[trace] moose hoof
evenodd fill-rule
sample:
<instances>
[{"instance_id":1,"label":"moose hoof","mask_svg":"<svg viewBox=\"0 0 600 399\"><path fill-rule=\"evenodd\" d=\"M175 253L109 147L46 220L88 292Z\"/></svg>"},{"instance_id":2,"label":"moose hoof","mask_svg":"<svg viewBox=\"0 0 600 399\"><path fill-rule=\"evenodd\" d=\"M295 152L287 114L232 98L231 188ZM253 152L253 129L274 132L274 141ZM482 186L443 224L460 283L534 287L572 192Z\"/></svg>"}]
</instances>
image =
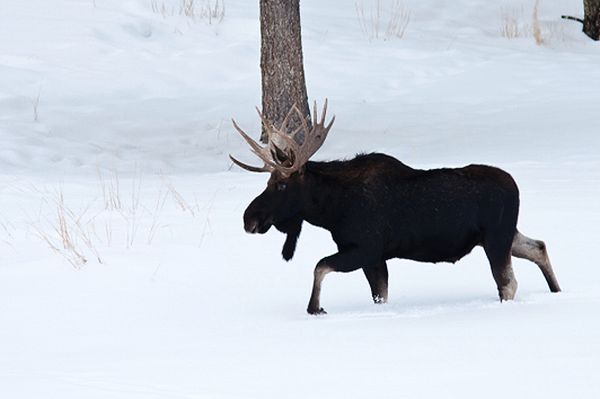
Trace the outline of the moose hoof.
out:
<instances>
[{"instance_id":1,"label":"moose hoof","mask_svg":"<svg viewBox=\"0 0 600 399\"><path fill-rule=\"evenodd\" d=\"M502 302L512 300L515 298L516 293L517 289L517 285L516 281L514 281L499 289L499 293L500 301Z\"/></svg>"},{"instance_id":2,"label":"moose hoof","mask_svg":"<svg viewBox=\"0 0 600 399\"><path fill-rule=\"evenodd\" d=\"M307 311L308 313L312 315L320 315L327 314L327 313L322 307L320 308L314 308L316 309L308 308Z\"/></svg>"},{"instance_id":3,"label":"moose hoof","mask_svg":"<svg viewBox=\"0 0 600 399\"><path fill-rule=\"evenodd\" d=\"M499 296L500 300L500 302L505 302L514 300L515 296L515 293L513 292L500 292Z\"/></svg>"},{"instance_id":4,"label":"moose hoof","mask_svg":"<svg viewBox=\"0 0 600 399\"><path fill-rule=\"evenodd\" d=\"M374 296L373 297L373 302L376 304L383 304L387 303L387 299L378 295Z\"/></svg>"}]
</instances>

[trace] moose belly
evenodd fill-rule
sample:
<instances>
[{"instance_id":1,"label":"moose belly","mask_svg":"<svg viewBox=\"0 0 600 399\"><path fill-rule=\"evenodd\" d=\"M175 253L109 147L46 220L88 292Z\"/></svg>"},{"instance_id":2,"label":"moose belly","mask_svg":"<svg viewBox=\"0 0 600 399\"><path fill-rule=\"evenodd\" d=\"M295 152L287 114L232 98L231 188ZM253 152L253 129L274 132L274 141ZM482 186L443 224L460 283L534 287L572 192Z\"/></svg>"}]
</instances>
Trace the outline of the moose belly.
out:
<instances>
[{"instance_id":1,"label":"moose belly","mask_svg":"<svg viewBox=\"0 0 600 399\"><path fill-rule=\"evenodd\" d=\"M460 236L434 236L417 239L413 239L403 240L394 250L390 251L388 258L393 258L393 257L431 263L444 262L449 262L454 263L472 251L473 248L481 242L480 238L478 234L474 233Z\"/></svg>"}]
</instances>

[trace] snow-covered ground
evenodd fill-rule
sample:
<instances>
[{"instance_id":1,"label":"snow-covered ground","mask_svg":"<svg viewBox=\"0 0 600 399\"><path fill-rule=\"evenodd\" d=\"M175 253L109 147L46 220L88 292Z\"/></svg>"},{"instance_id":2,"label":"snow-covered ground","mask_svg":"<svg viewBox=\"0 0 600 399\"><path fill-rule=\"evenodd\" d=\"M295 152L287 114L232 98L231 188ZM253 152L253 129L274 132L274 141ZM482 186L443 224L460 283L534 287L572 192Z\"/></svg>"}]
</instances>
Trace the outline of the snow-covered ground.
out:
<instances>
[{"instance_id":1,"label":"snow-covered ground","mask_svg":"<svg viewBox=\"0 0 600 399\"><path fill-rule=\"evenodd\" d=\"M360 28L354 1L302 0L303 41L308 91L312 100L328 97L337 122L316 159L344 158L363 151L385 151L416 167L456 166L471 163L490 163L510 171L521 186L521 231L545 241L564 293L550 294L536 265L515 259L519 289L515 302L500 304L484 253L480 249L455 265L430 265L398 260L390 262L390 304L373 306L363 273L331 275L325 281L322 302L330 314L315 318L305 314L314 263L336 250L327 232L305 225L294 260L285 264L279 254L284 237L274 230L262 237L244 234L241 217L246 204L263 189L267 177L231 168L230 151L248 162L253 158L229 124L232 116L246 129L256 132L260 124L252 108L260 102L258 0L226 0L224 19L210 23L199 15L207 2L195 1L196 18L179 14L179 0L28 0L0 4L0 396L4 398L361 398L600 397L600 319L600 273L597 251L600 240L600 142L598 112L600 81L600 47L580 33L580 24L559 19L560 14L582 14L580 0L540 0L539 19L544 44L538 47L531 32L533 1L403 1L411 17L403 39L370 39ZM511 40L501 36L509 15L524 34ZM376 1L358 1L368 13Z\"/></svg>"}]
</instances>

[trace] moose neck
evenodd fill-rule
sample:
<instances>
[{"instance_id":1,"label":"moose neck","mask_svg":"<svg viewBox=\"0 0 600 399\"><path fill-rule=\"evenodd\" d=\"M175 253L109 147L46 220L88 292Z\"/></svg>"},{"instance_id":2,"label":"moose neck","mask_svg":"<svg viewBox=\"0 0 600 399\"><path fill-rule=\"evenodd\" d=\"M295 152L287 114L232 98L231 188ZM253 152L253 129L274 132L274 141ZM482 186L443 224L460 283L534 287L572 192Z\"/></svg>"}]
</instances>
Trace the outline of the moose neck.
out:
<instances>
[{"instance_id":1,"label":"moose neck","mask_svg":"<svg viewBox=\"0 0 600 399\"><path fill-rule=\"evenodd\" d=\"M340 191L335 189L328 181L320 169L325 163L319 162L308 162L304 174L303 203L304 201L303 214L303 219L312 224L321 227L331 230L341 215L342 209L338 206Z\"/></svg>"}]
</instances>

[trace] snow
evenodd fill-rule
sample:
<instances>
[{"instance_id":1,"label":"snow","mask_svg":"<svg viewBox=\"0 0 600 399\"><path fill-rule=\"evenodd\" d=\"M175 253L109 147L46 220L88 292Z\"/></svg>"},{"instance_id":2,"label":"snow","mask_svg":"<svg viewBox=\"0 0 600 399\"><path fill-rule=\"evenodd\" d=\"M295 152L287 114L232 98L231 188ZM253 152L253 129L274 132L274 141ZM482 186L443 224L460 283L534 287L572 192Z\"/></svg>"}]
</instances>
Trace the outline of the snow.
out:
<instances>
[{"instance_id":1,"label":"snow","mask_svg":"<svg viewBox=\"0 0 600 399\"><path fill-rule=\"evenodd\" d=\"M400 260L390 261L390 303L375 307L362 272L327 276L321 300L329 315L314 317L305 314L315 262L336 250L327 232L305 224L294 259L286 264L279 254L285 237L273 230L261 237L244 234L241 218L244 208L263 188L267 177L230 167L229 152L250 163L254 158L229 124L232 116L247 130L256 133L259 123L253 107L260 103L258 1L227 0L223 22L153 12L151 0L32 0L25 2L4 2L0 8L0 385L0 396L10 398L248 398L401 397L412 398L599 397L600 387L596 369L600 356L600 276L596 252L600 235L600 142L597 119L600 47L580 33L580 24L559 19L560 14L582 14L580 0L541 0L539 14L545 45L537 46L531 34L510 40L501 36L502 7L516 12L522 25L531 24L532 1L508 1L496 4L480 0L403 2L412 15L403 39L369 40L360 29L353 1L301 1L305 64L309 96L320 102L327 96L337 122L316 159L346 158L363 151L384 151L415 167L457 166L472 163L494 164L508 170L520 184L521 198L520 231L545 241L564 293L550 294L536 265L514 260L519 287L515 301L500 304L484 253L478 249L455 265L430 265ZM62 213L76 252L64 248L58 232ZM179 0L160 2L178 10Z\"/></svg>"}]
</instances>

